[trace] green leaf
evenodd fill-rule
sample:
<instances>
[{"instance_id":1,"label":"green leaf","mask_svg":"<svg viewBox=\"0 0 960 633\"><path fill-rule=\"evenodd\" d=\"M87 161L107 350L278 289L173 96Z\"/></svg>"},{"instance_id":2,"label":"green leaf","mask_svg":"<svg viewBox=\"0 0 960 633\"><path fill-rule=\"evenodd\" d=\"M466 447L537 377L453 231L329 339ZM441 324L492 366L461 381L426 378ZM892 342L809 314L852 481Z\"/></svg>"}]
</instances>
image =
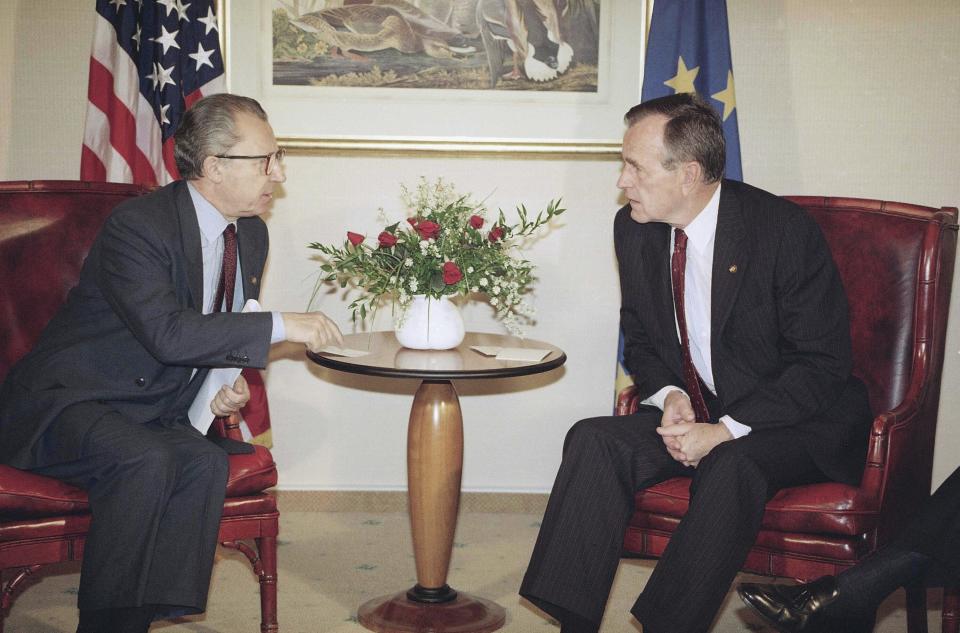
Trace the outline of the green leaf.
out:
<instances>
[{"instance_id":1,"label":"green leaf","mask_svg":"<svg viewBox=\"0 0 960 633\"><path fill-rule=\"evenodd\" d=\"M447 287L443 280L443 276L441 272L437 271L431 276L430 283L430 288L432 291L439 292L443 291Z\"/></svg>"}]
</instances>

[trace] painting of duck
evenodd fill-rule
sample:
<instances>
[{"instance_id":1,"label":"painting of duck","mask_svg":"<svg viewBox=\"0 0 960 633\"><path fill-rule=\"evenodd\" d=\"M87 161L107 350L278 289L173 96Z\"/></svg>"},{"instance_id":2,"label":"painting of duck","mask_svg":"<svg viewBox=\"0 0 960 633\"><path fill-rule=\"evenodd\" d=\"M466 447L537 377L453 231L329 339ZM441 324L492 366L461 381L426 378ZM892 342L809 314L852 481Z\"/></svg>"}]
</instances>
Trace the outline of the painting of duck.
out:
<instances>
[{"instance_id":1,"label":"painting of duck","mask_svg":"<svg viewBox=\"0 0 960 633\"><path fill-rule=\"evenodd\" d=\"M448 58L475 52L462 33L422 11L405 0L372 0L371 4L352 4L308 13L291 22L339 51L359 53L391 49L408 54L422 52L431 57Z\"/></svg>"},{"instance_id":2,"label":"painting of duck","mask_svg":"<svg viewBox=\"0 0 960 633\"><path fill-rule=\"evenodd\" d=\"M598 21L601 0L273 0L274 85L309 85L518 90L597 91L599 38Z\"/></svg>"}]
</instances>

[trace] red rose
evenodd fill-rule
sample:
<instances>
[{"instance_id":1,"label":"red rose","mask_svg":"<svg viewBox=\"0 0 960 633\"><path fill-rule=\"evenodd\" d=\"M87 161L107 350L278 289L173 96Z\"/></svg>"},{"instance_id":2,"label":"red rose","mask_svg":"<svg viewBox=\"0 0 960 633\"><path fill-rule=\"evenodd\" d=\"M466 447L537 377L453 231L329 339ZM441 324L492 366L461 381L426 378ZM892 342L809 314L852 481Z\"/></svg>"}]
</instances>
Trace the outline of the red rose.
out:
<instances>
[{"instance_id":1,"label":"red rose","mask_svg":"<svg viewBox=\"0 0 960 633\"><path fill-rule=\"evenodd\" d=\"M394 246L398 241L396 237L392 234L386 231L384 231L379 234L378 239L380 246L386 248Z\"/></svg>"},{"instance_id":2,"label":"red rose","mask_svg":"<svg viewBox=\"0 0 960 633\"><path fill-rule=\"evenodd\" d=\"M416 227L418 221L416 217L409 217L411 218L407 218L407 222L413 227Z\"/></svg>"},{"instance_id":3,"label":"red rose","mask_svg":"<svg viewBox=\"0 0 960 633\"><path fill-rule=\"evenodd\" d=\"M491 229L488 235L488 239L492 242L496 242L503 238L504 233L504 229L500 226L496 226L492 229Z\"/></svg>"},{"instance_id":4,"label":"red rose","mask_svg":"<svg viewBox=\"0 0 960 633\"><path fill-rule=\"evenodd\" d=\"M434 222L427 220L423 220L418 223L415 228L423 239L428 239L438 237L440 230L440 225Z\"/></svg>"},{"instance_id":5,"label":"red rose","mask_svg":"<svg viewBox=\"0 0 960 633\"><path fill-rule=\"evenodd\" d=\"M347 231L347 237L351 244L355 246L359 246L364 240L366 238L362 235Z\"/></svg>"},{"instance_id":6,"label":"red rose","mask_svg":"<svg viewBox=\"0 0 960 633\"><path fill-rule=\"evenodd\" d=\"M448 285L455 284L463 278L463 275L459 267L453 261L448 261L443 264L442 270L444 283Z\"/></svg>"},{"instance_id":7,"label":"red rose","mask_svg":"<svg viewBox=\"0 0 960 633\"><path fill-rule=\"evenodd\" d=\"M472 215L469 219L469 223L471 227L478 230L482 227L484 223L484 219L477 215Z\"/></svg>"}]
</instances>

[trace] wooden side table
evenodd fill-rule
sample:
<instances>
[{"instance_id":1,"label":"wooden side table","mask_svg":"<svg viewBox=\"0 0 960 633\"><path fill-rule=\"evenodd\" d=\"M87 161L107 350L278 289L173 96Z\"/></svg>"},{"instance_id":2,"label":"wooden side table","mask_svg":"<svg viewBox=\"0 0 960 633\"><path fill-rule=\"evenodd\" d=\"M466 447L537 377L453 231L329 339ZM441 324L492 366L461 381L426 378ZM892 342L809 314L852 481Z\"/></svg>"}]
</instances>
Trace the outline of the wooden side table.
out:
<instances>
[{"instance_id":1,"label":"wooden side table","mask_svg":"<svg viewBox=\"0 0 960 633\"><path fill-rule=\"evenodd\" d=\"M360 606L357 617L363 626L379 633L487 633L498 629L505 623L505 610L494 602L453 589L446 583L459 507L463 452L462 412L452 380L517 377L549 371L562 365L567 358L563 351L547 343L495 334L468 333L461 345L452 350L426 351L402 348L391 332L345 335L343 347L370 351L367 355L353 358L307 353L314 362L336 370L367 375L397 378L416 378L422 381L414 397L409 419L407 454L409 509L418 583L411 589L373 599ZM499 361L470 350L473 345L549 349L550 353L540 362Z\"/></svg>"}]
</instances>

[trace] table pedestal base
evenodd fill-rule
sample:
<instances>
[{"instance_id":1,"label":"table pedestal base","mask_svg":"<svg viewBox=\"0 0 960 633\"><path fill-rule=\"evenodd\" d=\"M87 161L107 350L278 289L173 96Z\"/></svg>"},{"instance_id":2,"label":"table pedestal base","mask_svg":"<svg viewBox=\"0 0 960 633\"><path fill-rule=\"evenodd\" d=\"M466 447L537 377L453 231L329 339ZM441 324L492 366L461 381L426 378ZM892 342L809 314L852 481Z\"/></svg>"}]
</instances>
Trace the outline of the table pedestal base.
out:
<instances>
[{"instance_id":1,"label":"table pedestal base","mask_svg":"<svg viewBox=\"0 0 960 633\"><path fill-rule=\"evenodd\" d=\"M455 600L442 603L425 603L412 601L407 596L407 590L391 595L378 597L361 605L358 612L359 622L366 628L379 633L490 633L502 627L505 622L505 609L490 601L459 591Z\"/></svg>"}]
</instances>

